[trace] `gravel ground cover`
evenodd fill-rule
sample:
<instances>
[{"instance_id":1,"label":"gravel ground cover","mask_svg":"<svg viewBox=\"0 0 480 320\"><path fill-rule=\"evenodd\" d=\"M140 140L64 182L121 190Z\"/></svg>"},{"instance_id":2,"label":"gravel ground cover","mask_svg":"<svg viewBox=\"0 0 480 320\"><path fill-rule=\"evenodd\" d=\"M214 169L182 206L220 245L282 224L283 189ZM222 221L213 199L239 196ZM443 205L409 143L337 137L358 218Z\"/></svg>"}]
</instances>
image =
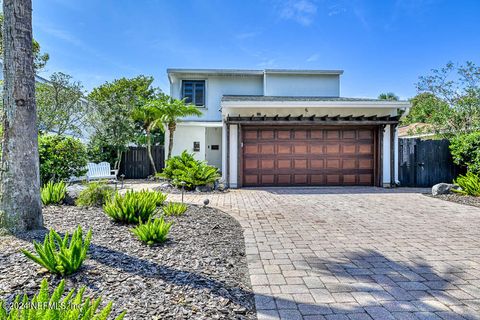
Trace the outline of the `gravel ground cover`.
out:
<instances>
[{"instance_id":1,"label":"gravel ground cover","mask_svg":"<svg viewBox=\"0 0 480 320\"><path fill-rule=\"evenodd\" d=\"M458 203L471 206L480 207L480 197L466 196L458 194L450 194L440 195L434 196L430 194L425 194L428 196L444 200Z\"/></svg>"},{"instance_id":2,"label":"gravel ground cover","mask_svg":"<svg viewBox=\"0 0 480 320\"><path fill-rule=\"evenodd\" d=\"M45 226L61 232L72 231L80 224L84 230L92 228L93 236L88 258L80 270L67 278L67 289L87 286L86 293L93 296L103 295L104 300L114 301L114 315L126 309L127 313L126 319L256 319L253 295L250 288L248 270L246 263L243 233L239 223L228 215L215 209L206 207L191 206L183 216L171 218L174 222L167 243L149 248L134 237L129 230L131 226L114 223L98 208L83 208L64 206L51 206L44 209ZM38 289L42 278L47 277L52 286L58 284L60 277L45 272L37 265L19 252L20 248L27 248L33 250L32 240L42 241L47 230L41 230L0 236L0 299L11 301L15 294L23 293L32 294Z\"/></svg>"}]
</instances>

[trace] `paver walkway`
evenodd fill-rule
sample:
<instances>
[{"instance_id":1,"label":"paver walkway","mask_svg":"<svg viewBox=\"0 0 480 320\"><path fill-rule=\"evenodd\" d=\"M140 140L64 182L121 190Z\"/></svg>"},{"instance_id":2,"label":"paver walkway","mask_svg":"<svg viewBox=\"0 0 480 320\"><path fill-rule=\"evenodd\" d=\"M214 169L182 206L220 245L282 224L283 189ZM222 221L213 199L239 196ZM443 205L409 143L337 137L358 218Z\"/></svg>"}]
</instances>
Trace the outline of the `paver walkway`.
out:
<instances>
[{"instance_id":1,"label":"paver walkway","mask_svg":"<svg viewBox=\"0 0 480 320\"><path fill-rule=\"evenodd\" d=\"M245 230L246 251L252 286L256 296L256 305L259 319L463 319L480 319L480 209L435 199L404 189L390 190L371 188L288 188L284 189L250 189L234 190L226 194L202 195L185 195L185 201L200 204L208 197L211 205L227 212L239 220ZM171 199L179 196L171 194Z\"/></svg>"}]
</instances>

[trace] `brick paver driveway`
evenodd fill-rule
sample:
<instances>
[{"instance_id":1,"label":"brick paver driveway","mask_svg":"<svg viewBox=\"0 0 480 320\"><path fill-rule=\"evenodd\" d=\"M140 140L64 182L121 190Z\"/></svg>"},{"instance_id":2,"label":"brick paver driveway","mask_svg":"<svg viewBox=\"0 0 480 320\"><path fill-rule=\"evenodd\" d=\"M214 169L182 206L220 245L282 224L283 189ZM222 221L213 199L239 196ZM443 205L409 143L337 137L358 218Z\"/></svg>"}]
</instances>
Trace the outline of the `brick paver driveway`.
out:
<instances>
[{"instance_id":1,"label":"brick paver driveway","mask_svg":"<svg viewBox=\"0 0 480 320\"><path fill-rule=\"evenodd\" d=\"M480 319L480 209L430 198L412 191L368 188L282 188L276 189L244 189L218 195L186 196L187 201L202 203L207 196L212 205L229 213L238 219L244 228L248 263L259 319L464 319Z\"/></svg>"}]
</instances>

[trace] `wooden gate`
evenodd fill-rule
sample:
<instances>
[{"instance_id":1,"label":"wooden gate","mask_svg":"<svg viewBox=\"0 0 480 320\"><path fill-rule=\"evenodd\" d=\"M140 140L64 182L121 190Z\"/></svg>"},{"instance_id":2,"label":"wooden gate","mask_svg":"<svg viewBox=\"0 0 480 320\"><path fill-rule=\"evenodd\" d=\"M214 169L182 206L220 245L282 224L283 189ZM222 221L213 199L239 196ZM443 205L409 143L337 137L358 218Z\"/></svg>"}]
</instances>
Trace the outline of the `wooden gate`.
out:
<instances>
[{"instance_id":1,"label":"wooden gate","mask_svg":"<svg viewBox=\"0 0 480 320\"><path fill-rule=\"evenodd\" d=\"M461 168L454 164L450 153L448 140L424 140L417 138L404 138L399 140L399 178L401 186L416 187L430 187L441 182L451 183L454 178L462 172Z\"/></svg>"},{"instance_id":2,"label":"wooden gate","mask_svg":"<svg viewBox=\"0 0 480 320\"><path fill-rule=\"evenodd\" d=\"M126 179L142 179L146 178L150 175L154 175L153 167L152 167L148 156L146 147L130 147L128 151L124 152L122 156L122 160L120 166L119 175L124 174ZM164 146L152 146L152 156L153 156L157 171L161 171L164 166Z\"/></svg>"}]
</instances>

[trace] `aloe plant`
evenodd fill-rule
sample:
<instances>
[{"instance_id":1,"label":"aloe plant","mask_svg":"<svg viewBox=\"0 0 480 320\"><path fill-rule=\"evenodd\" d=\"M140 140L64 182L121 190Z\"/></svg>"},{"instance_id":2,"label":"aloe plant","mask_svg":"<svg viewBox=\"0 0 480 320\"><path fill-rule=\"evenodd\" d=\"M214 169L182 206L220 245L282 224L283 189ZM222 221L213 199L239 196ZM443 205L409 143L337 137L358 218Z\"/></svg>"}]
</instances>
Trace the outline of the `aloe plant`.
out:
<instances>
[{"instance_id":1,"label":"aloe plant","mask_svg":"<svg viewBox=\"0 0 480 320\"><path fill-rule=\"evenodd\" d=\"M38 242L34 241L34 247L37 255L34 254L24 249L21 250L28 258L44 267L52 273L64 276L69 275L77 271L81 266L86 257L87 252L89 248L92 235L91 229L89 230L84 240L81 226L79 226L70 237L67 232L63 238L54 230L52 228L50 231L45 237L43 244Z\"/></svg>"},{"instance_id":2,"label":"aloe plant","mask_svg":"<svg viewBox=\"0 0 480 320\"><path fill-rule=\"evenodd\" d=\"M138 223L139 220L146 221L156 212L159 199L151 193L144 191L136 192L129 190L124 196L116 194L114 198L107 202L103 207L106 214L116 221L126 223Z\"/></svg>"},{"instance_id":3,"label":"aloe plant","mask_svg":"<svg viewBox=\"0 0 480 320\"><path fill-rule=\"evenodd\" d=\"M183 214L187 209L187 205L186 205L182 203L178 203L170 202L162 208L163 211L166 216L179 216Z\"/></svg>"},{"instance_id":4,"label":"aloe plant","mask_svg":"<svg viewBox=\"0 0 480 320\"><path fill-rule=\"evenodd\" d=\"M65 282L63 279L50 295L48 289L48 281L43 278L38 294L37 292L30 301L27 295L17 295L15 298L11 308L7 311L5 301L0 300L0 319L11 320L22 320L26 319L45 320L63 320L67 319L98 320L107 320L112 310L113 303L109 302L103 309L99 310L99 306L101 302L101 298L94 299L84 298L85 287L83 287L75 293L74 288L62 299L65 287ZM127 312L123 311L120 315L115 318L117 320L122 320Z\"/></svg>"},{"instance_id":5,"label":"aloe plant","mask_svg":"<svg viewBox=\"0 0 480 320\"><path fill-rule=\"evenodd\" d=\"M55 183L51 181L45 185L41 189L41 198L43 205L57 204L61 203L61 201L65 198L66 192L66 184L65 182L61 182Z\"/></svg>"},{"instance_id":6,"label":"aloe plant","mask_svg":"<svg viewBox=\"0 0 480 320\"><path fill-rule=\"evenodd\" d=\"M166 241L169 231L172 225L172 222L165 222L163 217L148 221L144 225L140 220L140 224L131 230L141 241L149 245L152 245L156 243L161 243Z\"/></svg>"}]
</instances>

